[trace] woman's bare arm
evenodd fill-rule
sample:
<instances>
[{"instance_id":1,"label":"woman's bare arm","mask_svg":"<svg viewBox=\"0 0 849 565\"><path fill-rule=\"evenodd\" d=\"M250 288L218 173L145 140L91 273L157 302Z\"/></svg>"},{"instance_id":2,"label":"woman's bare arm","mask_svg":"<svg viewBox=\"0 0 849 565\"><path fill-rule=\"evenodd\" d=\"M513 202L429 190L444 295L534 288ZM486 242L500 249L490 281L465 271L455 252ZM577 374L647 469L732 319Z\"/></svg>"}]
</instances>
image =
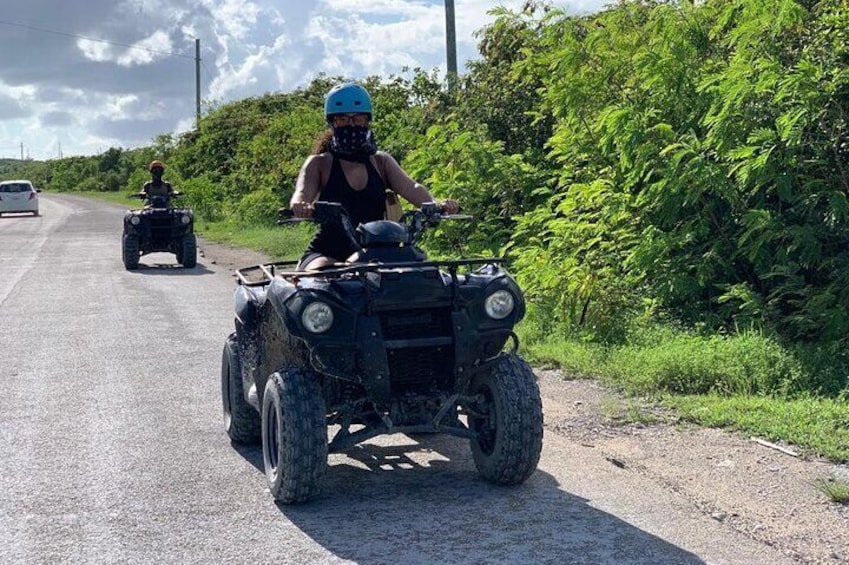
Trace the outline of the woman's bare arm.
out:
<instances>
[{"instance_id":1,"label":"woman's bare arm","mask_svg":"<svg viewBox=\"0 0 849 565\"><path fill-rule=\"evenodd\" d=\"M318 196L321 188L321 175L322 155L311 155L305 161L300 170L297 178L295 190L290 201L290 207L296 217L310 217L312 214L312 204Z\"/></svg>"},{"instance_id":2,"label":"woman's bare arm","mask_svg":"<svg viewBox=\"0 0 849 565\"><path fill-rule=\"evenodd\" d=\"M436 201L427 188L414 180L406 173L392 156L384 152L380 152L378 156L380 157L385 179L389 188L396 192L418 208L425 202ZM449 214L457 213L459 206L457 201L452 199L448 199L441 202Z\"/></svg>"},{"instance_id":3,"label":"woman's bare arm","mask_svg":"<svg viewBox=\"0 0 849 565\"><path fill-rule=\"evenodd\" d=\"M404 171L393 157L387 153L381 152L379 155L386 182L389 188L396 192L413 204L418 207L425 202L434 201L433 197L425 186L415 181Z\"/></svg>"}]
</instances>

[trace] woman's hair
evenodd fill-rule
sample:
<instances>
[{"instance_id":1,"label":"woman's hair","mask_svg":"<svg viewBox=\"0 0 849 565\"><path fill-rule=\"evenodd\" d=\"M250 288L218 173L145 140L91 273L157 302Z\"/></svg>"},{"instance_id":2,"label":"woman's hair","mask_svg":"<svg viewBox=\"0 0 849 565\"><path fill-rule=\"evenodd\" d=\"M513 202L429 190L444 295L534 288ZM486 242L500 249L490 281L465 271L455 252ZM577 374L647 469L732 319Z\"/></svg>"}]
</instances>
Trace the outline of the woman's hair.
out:
<instances>
[{"instance_id":1,"label":"woman's hair","mask_svg":"<svg viewBox=\"0 0 849 565\"><path fill-rule=\"evenodd\" d=\"M329 128L323 132L316 137L313 147L313 154L317 155L329 151L329 142L333 135L333 130Z\"/></svg>"}]
</instances>

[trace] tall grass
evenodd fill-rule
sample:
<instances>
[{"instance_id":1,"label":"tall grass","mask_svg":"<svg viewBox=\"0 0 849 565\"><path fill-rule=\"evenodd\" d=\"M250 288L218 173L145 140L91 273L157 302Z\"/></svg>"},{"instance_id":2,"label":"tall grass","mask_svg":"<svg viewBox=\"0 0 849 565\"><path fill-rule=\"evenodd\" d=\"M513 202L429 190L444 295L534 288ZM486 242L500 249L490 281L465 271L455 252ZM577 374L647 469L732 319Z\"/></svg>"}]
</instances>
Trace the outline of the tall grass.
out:
<instances>
[{"instance_id":1,"label":"tall grass","mask_svg":"<svg viewBox=\"0 0 849 565\"><path fill-rule=\"evenodd\" d=\"M537 332L532 319L529 324L519 328L525 353L533 362L560 366L567 375L595 377L630 394L651 397L679 410L683 417L703 425L728 427L776 440L789 442L807 451L837 461L849 461L849 384L849 358L834 345L797 345L788 347L761 332L748 331L733 335L698 335L661 326L630 328L624 344L603 345L553 332Z\"/></svg>"},{"instance_id":2,"label":"tall grass","mask_svg":"<svg viewBox=\"0 0 849 565\"><path fill-rule=\"evenodd\" d=\"M826 346L809 345L788 347L771 337L756 331L747 331L732 335L699 335L658 326L630 329L624 344L606 346L573 338L566 338L554 331L540 337L521 331L527 354L537 362L555 364L567 370L604 379L633 394L669 393L678 394L770 395L786 398L809 395L834 397L846 389L849 372L849 357Z\"/></svg>"},{"instance_id":3,"label":"tall grass","mask_svg":"<svg viewBox=\"0 0 849 565\"><path fill-rule=\"evenodd\" d=\"M238 247L244 247L264 253L274 260L295 260L300 258L304 252L314 232L314 227L310 224L287 225L274 227L260 226L248 226L238 225L228 221L213 222L201 221L196 224L196 233L210 240Z\"/></svg>"}]
</instances>

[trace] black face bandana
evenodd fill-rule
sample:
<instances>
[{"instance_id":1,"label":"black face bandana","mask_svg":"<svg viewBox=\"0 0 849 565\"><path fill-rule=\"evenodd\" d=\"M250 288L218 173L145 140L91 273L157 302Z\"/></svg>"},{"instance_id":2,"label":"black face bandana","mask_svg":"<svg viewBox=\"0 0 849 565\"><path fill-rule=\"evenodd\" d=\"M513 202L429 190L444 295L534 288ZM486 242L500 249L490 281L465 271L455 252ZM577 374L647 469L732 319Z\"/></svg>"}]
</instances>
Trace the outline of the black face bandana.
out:
<instances>
[{"instance_id":1,"label":"black face bandana","mask_svg":"<svg viewBox=\"0 0 849 565\"><path fill-rule=\"evenodd\" d=\"M343 159L355 161L366 161L368 157L376 152L376 143L372 132L367 126L359 126L348 125L333 127L333 135L329 143L329 149L331 153Z\"/></svg>"}]
</instances>

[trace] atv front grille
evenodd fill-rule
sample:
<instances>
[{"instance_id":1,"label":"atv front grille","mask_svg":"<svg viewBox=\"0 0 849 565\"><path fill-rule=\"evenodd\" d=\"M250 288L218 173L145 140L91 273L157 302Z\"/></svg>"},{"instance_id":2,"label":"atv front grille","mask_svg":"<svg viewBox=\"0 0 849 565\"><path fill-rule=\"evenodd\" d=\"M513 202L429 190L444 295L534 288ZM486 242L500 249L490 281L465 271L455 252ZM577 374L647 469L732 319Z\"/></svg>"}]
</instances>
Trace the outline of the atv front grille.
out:
<instances>
[{"instance_id":1,"label":"atv front grille","mask_svg":"<svg viewBox=\"0 0 849 565\"><path fill-rule=\"evenodd\" d=\"M395 340L416 339L452 336L452 321L450 309L445 308L439 309L416 309L384 312L380 314L381 329L384 340Z\"/></svg>"},{"instance_id":2,"label":"atv front grille","mask_svg":"<svg viewBox=\"0 0 849 565\"><path fill-rule=\"evenodd\" d=\"M170 237L173 223L171 216L160 216L152 215L150 219L150 228L152 237L157 239Z\"/></svg>"},{"instance_id":3,"label":"atv front grille","mask_svg":"<svg viewBox=\"0 0 849 565\"><path fill-rule=\"evenodd\" d=\"M397 395L450 389L453 382L454 354L451 310L447 307L436 309L416 309L382 312L380 318L382 336L387 345L386 351L389 369L392 394Z\"/></svg>"},{"instance_id":4,"label":"atv front grille","mask_svg":"<svg viewBox=\"0 0 849 565\"><path fill-rule=\"evenodd\" d=\"M388 349L387 354L390 376L391 389L394 396L410 393L424 394L430 391L443 391L452 388L454 355L451 347L438 346L440 347L413 347L397 349Z\"/></svg>"}]
</instances>

